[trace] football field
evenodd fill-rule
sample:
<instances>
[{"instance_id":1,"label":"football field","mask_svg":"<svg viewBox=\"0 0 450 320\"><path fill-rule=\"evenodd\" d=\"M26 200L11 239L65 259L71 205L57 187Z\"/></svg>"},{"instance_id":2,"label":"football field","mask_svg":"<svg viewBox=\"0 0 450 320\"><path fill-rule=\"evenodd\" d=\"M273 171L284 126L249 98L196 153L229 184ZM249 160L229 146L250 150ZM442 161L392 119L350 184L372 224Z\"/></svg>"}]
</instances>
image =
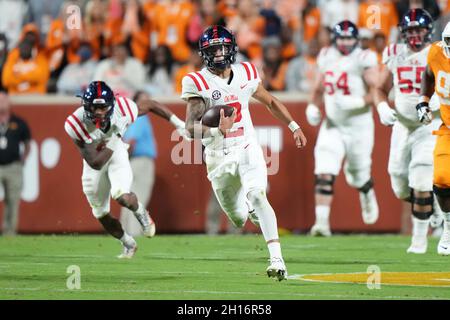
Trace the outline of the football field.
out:
<instances>
[{"instance_id":1,"label":"football field","mask_svg":"<svg viewBox=\"0 0 450 320\"><path fill-rule=\"evenodd\" d=\"M214 237L202 235L159 235L152 239L138 238L139 249L134 259L122 261L114 257L120 253L121 247L118 241L108 236L73 235L63 236L21 236L13 238L0 237L0 299L195 299L211 299L215 300L244 299L286 300L291 299L450 299L450 257L441 257L436 254L437 239L430 238L428 253L424 255L405 254L411 238L404 236L378 236L370 235L334 236L330 238L316 238L300 235L287 235L280 238L290 279L280 282L268 278L264 271L267 266L267 250L261 235L231 235Z\"/></svg>"}]
</instances>

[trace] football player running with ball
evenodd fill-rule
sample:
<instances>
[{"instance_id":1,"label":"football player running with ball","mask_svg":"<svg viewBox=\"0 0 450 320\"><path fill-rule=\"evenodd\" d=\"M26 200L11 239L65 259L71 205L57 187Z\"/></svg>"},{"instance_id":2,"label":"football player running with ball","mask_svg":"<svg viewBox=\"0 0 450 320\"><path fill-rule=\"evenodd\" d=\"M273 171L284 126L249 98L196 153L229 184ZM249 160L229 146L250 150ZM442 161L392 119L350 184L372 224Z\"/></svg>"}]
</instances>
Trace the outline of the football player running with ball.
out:
<instances>
[{"instance_id":1,"label":"football player running with ball","mask_svg":"<svg viewBox=\"0 0 450 320\"><path fill-rule=\"evenodd\" d=\"M146 209L138 200L135 194L130 191L133 176L127 151L128 145L121 139L129 125L133 123L137 117L151 112L171 122L177 128L178 132L183 132L185 124L164 106L153 100L146 100L137 105L130 99L123 97L115 97L114 93L106 83L101 81L92 81L82 95L82 105L65 120L65 130L75 143L83 158L82 189L92 209L93 215L102 225L106 231L121 242L123 246L123 253L117 258L132 258L137 249L136 241L122 229L120 222L110 215L110 196L122 206L132 211L141 225L145 236L153 237L155 233L155 224Z\"/></svg>"},{"instance_id":2,"label":"football player running with ball","mask_svg":"<svg viewBox=\"0 0 450 320\"><path fill-rule=\"evenodd\" d=\"M358 29L351 21L342 21L333 27L333 45L322 49L318 57L318 66L320 74L317 84L313 90L311 100L306 109L307 121L314 126L318 126L322 118L319 106L324 99L326 117L322 122L314 151L315 163L315 197L316 205L315 209L316 221L310 232L313 236L331 236L329 222L330 208L333 196L333 185L336 177L340 172L342 160L346 157L344 168L347 183L359 191L363 222L367 224L374 224L378 218L378 206L373 187L373 182L371 176L371 157L374 141L374 123L371 109L369 103L373 100L367 88L374 88L377 76L377 56L372 50L363 50L358 47Z\"/></svg>"},{"instance_id":3,"label":"football player running with ball","mask_svg":"<svg viewBox=\"0 0 450 320\"><path fill-rule=\"evenodd\" d=\"M432 188L433 184L433 164L432 151L435 145L436 137L432 135L432 130L437 130L440 124L439 117L435 118L430 126L425 126L418 121L415 107L419 101L421 76L426 67L433 27L433 21L428 12L422 9L411 9L402 17L399 27L404 43L388 45L383 52L383 63L387 66L381 72L379 82L374 97L381 123L387 126L392 126L392 132L388 170L391 180L391 186L397 198L411 202L413 227L411 244L407 251L408 253L423 254L427 252L427 236L429 229L430 216L436 211L436 217L440 217L440 210L437 204L434 204ZM387 102L389 93L393 86L395 91L395 109L390 107Z\"/></svg>"},{"instance_id":4,"label":"football player running with ball","mask_svg":"<svg viewBox=\"0 0 450 320\"><path fill-rule=\"evenodd\" d=\"M196 139L201 138L205 151L208 176L217 199L225 213L235 226L243 227L248 217L254 223L260 226L270 254L270 264L266 271L269 277L274 277L281 281L287 277L287 271L282 255L278 233L276 216L266 197L267 177L267 169L262 150L257 141L249 110L249 101L252 96L265 106L277 118L287 125L292 132L296 146L300 148L306 146L306 139L298 124L294 121L284 105L263 88L257 69L249 62L234 64L237 51L236 40L231 31L221 26L211 26L205 30L199 41L199 52L206 65L201 71L191 73L184 77L182 83L182 97L187 103L186 128L192 138ZM220 122L218 127L208 127L201 124L202 117L209 108L221 105L227 105L235 107L230 117L225 117L223 109L220 112Z\"/></svg>"},{"instance_id":5,"label":"football player running with ball","mask_svg":"<svg viewBox=\"0 0 450 320\"><path fill-rule=\"evenodd\" d=\"M419 102L416 107L417 112L420 122L429 125L434 125L433 120L433 113L429 103L430 99L434 93L438 96L440 104L440 114L442 122L438 130L432 132L437 136L434 151L433 190L443 212L444 222L444 230L438 245L437 252L441 255L450 255L450 23L448 23L445 28L442 34L442 40L432 44L427 55L427 65L422 77Z\"/></svg>"}]
</instances>

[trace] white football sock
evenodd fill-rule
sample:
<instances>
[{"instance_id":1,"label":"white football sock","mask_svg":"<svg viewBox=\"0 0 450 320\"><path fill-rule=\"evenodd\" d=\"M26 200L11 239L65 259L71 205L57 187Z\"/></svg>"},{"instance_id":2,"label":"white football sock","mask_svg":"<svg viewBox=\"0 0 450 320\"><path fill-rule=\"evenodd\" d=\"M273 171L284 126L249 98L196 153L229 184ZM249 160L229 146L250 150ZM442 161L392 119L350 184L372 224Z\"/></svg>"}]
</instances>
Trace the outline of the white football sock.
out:
<instances>
[{"instance_id":1,"label":"white football sock","mask_svg":"<svg viewBox=\"0 0 450 320\"><path fill-rule=\"evenodd\" d=\"M316 224L328 226L329 224L330 206L324 205L317 205L315 209L316 219Z\"/></svg>"},{"instance_id":2,"label":"white football sock","mask_svg":"<svg viewBox=\"0 0 450 320\"><path fill-rule=\"evenodd\" d=\"M423 220L417 219L417 218L413 216L412 218L413 226L412 235L413 237L417 237L426 238L428 233L429 227L429 223L430 219Z\"/></svg>"},{"instance_id":3,"label":"white football sock","mask_svg":"<svg viewBox=\"0 0 450 320\"><path fill-rule=\"evenodd\" d=\"M270 254L270 258L282 258L281 249L281 247L280 242L276 241L277 242L272 242L268 244L268 249Z\"/></svg>"},{"instance_id":4,"label":"white football sock","mask_svg":"<svg viewBox=\"0 0 450 320\"><path fill-rule=\"evenodd\" d=\"M120 239L120 240L125 247L130 248L135 246L136 244L136 242L133 237L132 237L125 232L124 233L123 235Z\"/></svg>"},{"instance_id":5,"label":"white football sock","mask_svg":"<svg viewBox=\"0 0 450 320\"><path fill-rule=\"evenodd\" d=\"M443 213L444 217L444 224L447 228L448 231L450 228L450 212L445 212Z\"/></svg>"},{"instance_id":6,"label":"white football sock","mask_svg":"<svg viewBox=\"0 0 450 320\"><path fill-rule=\"evenodd\" d=\"M259 218L260 227L266 242L272 240L278 240L279 238L277 226L277 220L273 209L267 199L265 192L260 190L256 190L250 192L248 196ZM281 249L280 251L280 258L281 256Z\"/></svg>"}]
</instances>

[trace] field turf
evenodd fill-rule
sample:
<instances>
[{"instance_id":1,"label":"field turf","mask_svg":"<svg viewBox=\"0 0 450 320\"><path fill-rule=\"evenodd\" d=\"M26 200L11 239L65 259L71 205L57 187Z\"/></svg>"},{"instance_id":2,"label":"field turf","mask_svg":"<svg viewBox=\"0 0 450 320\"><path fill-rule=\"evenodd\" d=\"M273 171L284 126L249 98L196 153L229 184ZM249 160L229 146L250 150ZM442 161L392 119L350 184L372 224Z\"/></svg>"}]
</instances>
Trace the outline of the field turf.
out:
<instances>
[{"instance_id":1,"label":"field turf","mask_svg":"<svg viewBox=\"0 0 450 320\"><path fill-rule=\"evenodd\" d=\"M437 239L430 238L428 253L424 255L410 255L405 253L411 238L404 236L378 236L370 235L334 236L330 238L313 238L305 236L288 235L281 237L285 259L291 279L280 282L268 278L265 272L267 265L267 250L261 235L232 235L211 237L203 235L159 235L152 239L138 238L139 249L134 259L120 260L116 258L121 249L119 242L108 236L89 236L85 235L47 236L19 236L14 238L0 237L0 299L171 299L182 300L211 299L215 300L246 299L284 300L291 299L450 299L450 278L446 287L393 285L381 285L380 289L369 290L366 284L310 282L299 279L299 275L325 273L365 273L370 265L376 265L383 272L450 272L450 257L441 257L436 254ZM81 289L69 290L65 284L70 275L66 270L71 265L79 266L81 273Z\"/></svg>"}]
</instances>

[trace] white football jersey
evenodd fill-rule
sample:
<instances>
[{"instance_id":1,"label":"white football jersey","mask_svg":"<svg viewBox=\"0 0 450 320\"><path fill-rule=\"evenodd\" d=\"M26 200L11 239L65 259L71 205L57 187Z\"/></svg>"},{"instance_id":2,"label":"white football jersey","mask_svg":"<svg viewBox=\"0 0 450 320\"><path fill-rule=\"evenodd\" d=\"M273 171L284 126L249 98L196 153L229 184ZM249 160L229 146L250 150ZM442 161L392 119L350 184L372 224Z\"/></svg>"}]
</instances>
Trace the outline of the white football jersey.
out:
<instances>
[{"instance_id":1,"label":"white football jersey","mask_svg":"<svg viewBox=\"0 0 450 320\"><path fill-rule=\"evenodd\" d=\"M255 66L248 62L241 62L243 63L231 65L232 74L229 79L224 79L212 73L206 67L200 71L190 73L183 78L182 83L182 93L181 98L187 101L190 97L201 97L205 102L207 108L218 105L228 105L236 108L237 116L235 122L229 134L225 137L213 137L202 139L202 143L208 148L217 150L237 146L252 138L256 138L256 136L249 110L249 101L251 97L257 89L261 80Z\"/></svg>"},{"instance_id":2,"label":"white football jersey","mask_svg":"<svg viewBox=\"0 0 450 320\"><path fill-rule=\"evenodd\" d=\"M87 144L96 143L103 141L107 142L114 134L122 137L129 126L135 121L138 116L138 107L132 100L124 97L116 97L113 114L111 118L111 127L106 133L96 127L92 120L85 121L84 116L84 108L80 107L72 114L68 116L65 122L65 130L72 139L82 141Z\"/></svg>"},{"instance_id":3,"label":"white football jersey","mask_svg":"<svg viewBox=\"0 0 450 320\"><path fill-rule=\"evenodd\" d=\"M391 44L384 49L382 61L393 74L393 81L395 97L395 107L397 111L399 121L408 126L416 126L420 125L417 115L416 108L420 94L421 80L423 71L426 69L428 52L430 48L430 44L417 53L408 48L407 44Z\"/></svg>"},{"instance_id":4,"label":"white football jersey","mask_svg":"<svg viewBox=\"0 0 450 320\"><path fill-rule=\"evenodd\" d=\"M346 123L349 118L355 114L360 114L366 112L370 112L370 108L367 105L363 110L359 109L353 110L343 110L336 105L335 101L338 101L340 96L348 95L362 97L366 95L367 89L363 79L363 74L366 69L377 66L378 63L376 53L371 50L363 50L360 48L356 48L348 55L341 54L334 46L322 48L319 54L317 62L319 68L319 72L324 75L324 98L326 114L329 119L336 123Z\"/></svg>"}]
</instances>

